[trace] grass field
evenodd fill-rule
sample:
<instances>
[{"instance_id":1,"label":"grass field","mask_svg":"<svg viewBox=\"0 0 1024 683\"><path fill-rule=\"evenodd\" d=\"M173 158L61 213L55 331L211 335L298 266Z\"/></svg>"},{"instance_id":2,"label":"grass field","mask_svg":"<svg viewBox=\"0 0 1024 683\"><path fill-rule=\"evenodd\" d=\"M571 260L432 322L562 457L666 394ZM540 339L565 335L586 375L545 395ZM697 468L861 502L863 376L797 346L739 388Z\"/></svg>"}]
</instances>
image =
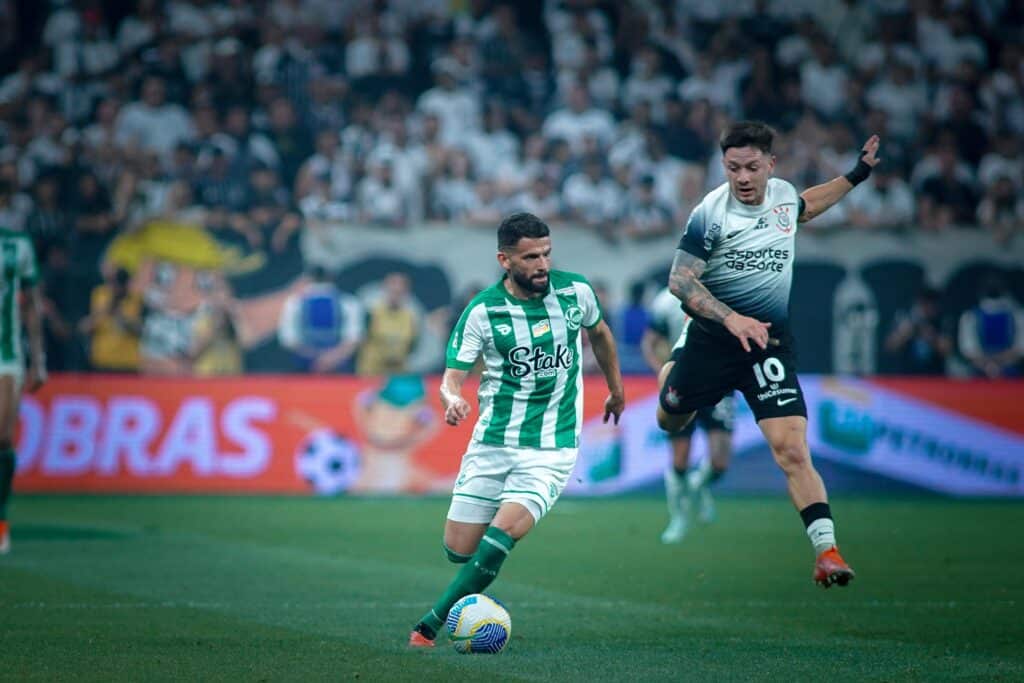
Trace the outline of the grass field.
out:
<instances>
[{"instance_id":1,"label":"grass field","mask_svg":"<svg viewBox=\"0 0 1024 683\"><path fill-rule=\"evenodd\" d=\"M859 573L851 588L823 591L810 583L812 554L797 516L783 498L720 500L718 523L698 530L680 547L659 545L664 505L655 498L563 502L511 556L490 592L507 603L513 619L512 643L500 656L461 656L445 644L431 651L407 651L408 630L454 573L440 553L440 532L447 501L162 497L22 497L13 504L14 552L0 561L0 680L549 680L553 681L760 680L1024 680L1024 504L938 500L840 499L833 503L844 553Z\"/></svg>"}]
</instances>

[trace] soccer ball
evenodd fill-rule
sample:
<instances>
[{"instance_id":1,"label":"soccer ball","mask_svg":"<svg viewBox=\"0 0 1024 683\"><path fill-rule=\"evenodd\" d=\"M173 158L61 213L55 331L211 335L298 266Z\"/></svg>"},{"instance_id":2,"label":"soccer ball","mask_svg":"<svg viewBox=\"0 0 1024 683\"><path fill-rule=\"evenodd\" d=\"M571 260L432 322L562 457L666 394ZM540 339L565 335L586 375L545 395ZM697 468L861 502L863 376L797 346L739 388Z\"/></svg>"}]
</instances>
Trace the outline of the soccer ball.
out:
<instances>
[{"instance_id":1,"label":"soccer ball","mask_svg":"<svg viewBox=\"0 0 1024 683\"><path fill-rule=\"evenodd\" d=\"M361 470L359 454L356 445L349 440L328 429L317 429L305 439L296 451L296 469L298 474L311 485L319 495L336 495L348 489L358 478Z\"/></svg>"},{"instance_id":2,"label":"soccer ball","mask_svg":"<svg viewBox=\"0 0 1024 683\"><path fill-rule=\"evenodd\" d=\"M473 594L462 598L450 610L446 622L450 639L456 651L464 654L475 653L495 654L501 652L507 644L511 634L511 621L508 613L502 604L487 595Z\"/></svg>"}]
</instances>

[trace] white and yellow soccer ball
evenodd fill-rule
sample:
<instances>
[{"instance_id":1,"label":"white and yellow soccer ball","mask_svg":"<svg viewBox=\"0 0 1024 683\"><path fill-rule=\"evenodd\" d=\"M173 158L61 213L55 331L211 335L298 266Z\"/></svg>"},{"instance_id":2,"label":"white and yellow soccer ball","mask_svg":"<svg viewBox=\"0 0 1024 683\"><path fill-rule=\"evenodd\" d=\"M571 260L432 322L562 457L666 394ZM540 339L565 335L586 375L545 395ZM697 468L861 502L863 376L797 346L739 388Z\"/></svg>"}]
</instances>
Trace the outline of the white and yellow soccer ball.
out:
<instances>
[{"instance_id":1,"label":"white and yellow soccer ball","mask_svg":"<svg viewBox=\"0 0 1024 683\"><path fill-rule=\"evenodd\" d=\"M484 594L471 594L460 599L449 612L446 622L450 639L456 651L464 654L475 653L497 654L502 651L507 644L511 634L511 620L507 611L501 603Z\"/></svg>"}]
</instances>

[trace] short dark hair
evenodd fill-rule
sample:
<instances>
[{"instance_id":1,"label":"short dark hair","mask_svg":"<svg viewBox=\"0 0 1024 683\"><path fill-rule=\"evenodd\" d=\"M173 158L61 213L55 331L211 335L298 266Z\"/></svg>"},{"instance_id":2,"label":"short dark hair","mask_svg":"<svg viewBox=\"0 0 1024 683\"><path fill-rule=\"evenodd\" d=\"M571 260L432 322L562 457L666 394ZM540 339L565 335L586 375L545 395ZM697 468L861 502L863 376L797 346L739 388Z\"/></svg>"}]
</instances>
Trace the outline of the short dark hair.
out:
<instances>
[{"instance_id":1,"label":"short dark hair","mask_svg":"<svg viewBox=\"0 0 1024 683\"><path fill-rule=\"evenodd\" d=\"M753 147L759 149L766 154L771 154L775 132L771 127L761 121L740 121L732 124L723 131L720 138L720 146L723 154L730 148Z\"/></svg>"},{"instance_id":2,"label":"short dark hair","mask_svg":"<svg viewBox=\"0 0 1024 683\"><path fill-rule=\"evenodd\" d=\"M498 248L502 250L513 247L523 238L540 238L549 236L550 232L548 225L536 216L522 211L506 217L501 223L498 229Z\"/></svg>"}]
</instances>

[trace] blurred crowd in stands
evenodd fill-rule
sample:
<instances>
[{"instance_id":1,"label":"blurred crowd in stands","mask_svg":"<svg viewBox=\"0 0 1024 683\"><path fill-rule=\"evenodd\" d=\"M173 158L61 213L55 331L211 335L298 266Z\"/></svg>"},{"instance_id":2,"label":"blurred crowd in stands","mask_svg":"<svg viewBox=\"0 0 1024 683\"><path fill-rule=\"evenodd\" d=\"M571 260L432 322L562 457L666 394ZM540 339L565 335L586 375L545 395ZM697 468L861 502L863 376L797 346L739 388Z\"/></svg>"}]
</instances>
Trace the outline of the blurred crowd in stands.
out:
<instances>
[{"instance_id":1,"label":"blurred crowd in stands","mask_svg":"<svg viewBox=\"0 0 1024 683\"><path fill-rule=\"evenodd\" d=\"M852 169L862 141L873 132L883 137L883 165L845 202L807 226L807 231L941 231L952 226L971 227L983 239L1009 245L1024 239L1024 4L1018 0L637 0L627 1L275 0L0 0L0 225L31 234L43 269L50 343L108 332L156 340L174 337L174 323L147 323L147 301L126 290L123 272L100 266L111 241L150 222L187 216L223 237L274 255L294 249L301 232L320 221L379 225L382 229L417 229L433 220L493 227L502 215L519 210L587 227L607 240L674 239L690 210L706 191L724 181L716 139L725 122L740 118L761 118L779 130L777 174L803 189ZM367 340L404 338L415 323L369 301L309 305L308 316L327 326L337 311L364 311L360 329L321 337L326 359L296 335L296 303L284 306L279 339L310 370L349 368L389 372L408 339L385 349ZM222 310L184 344L193 356L239 334ZM82 356L51 354L69 369L96 366L96 344L86 344ZM384 284L384 300L399 299L408 286L398 275ZM132 370L140 361L116 344L107 353ZM212 366L241 369L228 353Z\"/></svg>"}]
</instances>

